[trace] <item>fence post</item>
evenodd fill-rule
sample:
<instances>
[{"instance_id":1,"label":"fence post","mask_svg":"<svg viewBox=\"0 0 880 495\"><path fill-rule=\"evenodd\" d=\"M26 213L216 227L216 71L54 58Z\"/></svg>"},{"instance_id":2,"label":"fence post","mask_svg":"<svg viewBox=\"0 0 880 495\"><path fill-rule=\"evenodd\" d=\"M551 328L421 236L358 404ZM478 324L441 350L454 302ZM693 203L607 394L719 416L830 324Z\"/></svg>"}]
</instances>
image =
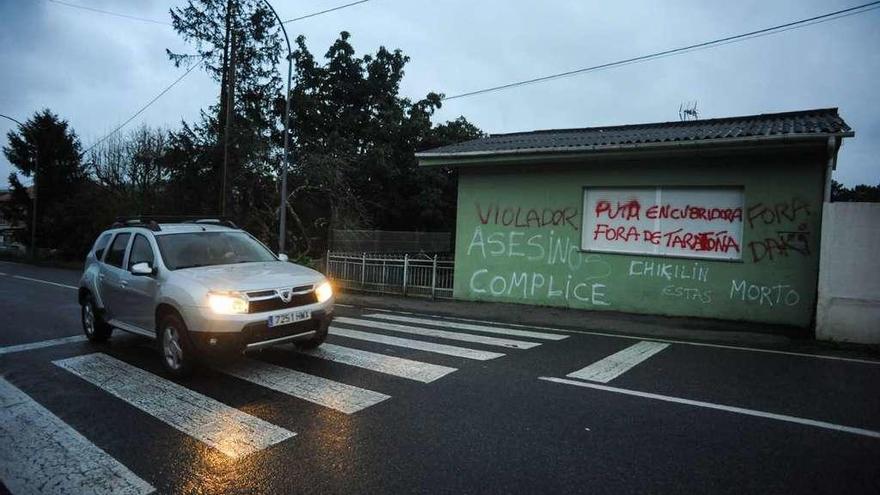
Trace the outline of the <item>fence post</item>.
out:
<instances>
[{"instance_id":1,"label":"fence post","mask_svg":"<svg viewBox=\"0 0 880 495\"><path fill-rule=\"evenodd\" d=\"M363 289L365 287L366 265L366 252L362 253L362 258L361 269L362 267L361 276L361 285Z\"/></svg>"},{"instance_id":2,"label":"fence post","mask_svg":"<svg viewBox=\"0 0 880 495\"><path fill-rule=\"evenodd\" d=\"M325 264L325 273L328 277L332 276L330 274L330 249L328 249L326 253Z\"/></svg>"},{"instance_id":3,"label":"fence post","mask_svg":"<svg viewBox=\"0 0 880 495\"><path fill-rule=\"evenodd\" d=\"M436 288L437 266L437 255L435 254L433 258L432 273L431 291L431 295L432 299L436 299Z\"/></svg>"},{"instance_id":4,"label":"fence post","mask_svg":"<svg viewBox=\"0 0 880 495\"><path fill-rule=\"evenodd\" d=\"M403 272L403 281L402 292L403 296L406 296L407 292L408 267L408 254L409 253L405 254Z\"/></svg>"}]
</instances>

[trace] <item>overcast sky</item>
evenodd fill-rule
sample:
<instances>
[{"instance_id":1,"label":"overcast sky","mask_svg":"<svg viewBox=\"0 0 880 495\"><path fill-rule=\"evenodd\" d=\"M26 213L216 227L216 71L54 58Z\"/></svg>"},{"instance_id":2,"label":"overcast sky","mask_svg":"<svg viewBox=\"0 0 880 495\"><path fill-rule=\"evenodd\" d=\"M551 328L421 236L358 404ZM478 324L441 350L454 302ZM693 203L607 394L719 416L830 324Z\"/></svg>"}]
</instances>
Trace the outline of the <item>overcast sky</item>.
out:
<instances>
[{"instance_id":1,"label":"overcast sky","mask_svg":"<svg viewBox=\"0 0 880 495\"><path fill-rule=\"evenodd\" d=\"M677 120L680 102L696 100L703 119L835 106L857 134L843 143L835 179L849 185L880 182L880 9L868 13L718 48L447 102L434 121L444 121L463 115L489 133ZM868 0L749 0L734 2L617 0L613 2L489 0L375 0L287 25L291 35L304 34L313 53L322 56L341 30L349 31L358 54L374 52L379 45L401 49L411 57L402 86L403 94L416 99L431 91L453 94L607 62L758 29L857 5ZM167 60L165 48L184 52L188 48L168 26L109 16L39 0L0 0L0 112L23 121L46 106L70 122L86 147L123 121L182 73ZM129 125L176 126L182 119L191 121L217 97L218 87L202 72L194 72ZM64 0L71 3L169 22L168 8L185 3L179 0ZM350 0L273 1L284 20L339 5ZM11 165L0 155L0 187L5 186ZM0 118L0 144L12 123Z\"/></svg>"}]
</instances>

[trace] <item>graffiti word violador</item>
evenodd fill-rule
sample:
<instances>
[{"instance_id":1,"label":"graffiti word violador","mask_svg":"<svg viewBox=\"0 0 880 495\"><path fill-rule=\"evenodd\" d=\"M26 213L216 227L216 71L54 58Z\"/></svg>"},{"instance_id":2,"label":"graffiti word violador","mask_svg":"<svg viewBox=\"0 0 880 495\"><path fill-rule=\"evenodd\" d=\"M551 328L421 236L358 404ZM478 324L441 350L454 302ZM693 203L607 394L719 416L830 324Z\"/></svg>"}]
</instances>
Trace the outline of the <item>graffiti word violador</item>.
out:
<instances>
[{"instance_id":1,"label":"graffiti word violador","mask_svg":"<svg viewBox=\"0 0 880 495\"><path fill-rule=\"evenodd\" d=\"M578 231L575 220L578 214L578 209L573 207L553 208L526 208L519 206L506 206L493 203L485 206L478 202L475 205L480 222L484 225L490 224L523 228L531 228L549 226L568 226Z\"/></svg>"}]
</instances>

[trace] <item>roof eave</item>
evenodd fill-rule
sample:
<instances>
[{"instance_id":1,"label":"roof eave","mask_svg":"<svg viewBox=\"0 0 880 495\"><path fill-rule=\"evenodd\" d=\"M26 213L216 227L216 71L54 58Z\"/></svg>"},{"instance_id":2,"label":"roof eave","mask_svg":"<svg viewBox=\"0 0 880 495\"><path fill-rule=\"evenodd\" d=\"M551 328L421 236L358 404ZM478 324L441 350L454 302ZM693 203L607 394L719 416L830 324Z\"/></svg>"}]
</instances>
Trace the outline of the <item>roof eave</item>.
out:
<instances>
[{"instance_id":1,"label":"roof eave","mask_svg":"<svg viewBox=\"0 0 880 495\"><path fill-rule=\"evenodd\" d=\"M853 131L837 133L791 134L760 136L751 136L739 138L677 141L604 145L552 147L516 149L437 153L425 152L414 154L419 160L419 165L441 165L436 161L441 161L444 165L457 159L473 161L483 158L489 158L514 157L527 155L552 153L563 154L589 154L595 152L619 152L662 151L691 148L718 147L770 143L781 144L796 142L800 143L813 140L823 141L830 137L843 138L855 136Z\"/></svg>"}]
</instances>

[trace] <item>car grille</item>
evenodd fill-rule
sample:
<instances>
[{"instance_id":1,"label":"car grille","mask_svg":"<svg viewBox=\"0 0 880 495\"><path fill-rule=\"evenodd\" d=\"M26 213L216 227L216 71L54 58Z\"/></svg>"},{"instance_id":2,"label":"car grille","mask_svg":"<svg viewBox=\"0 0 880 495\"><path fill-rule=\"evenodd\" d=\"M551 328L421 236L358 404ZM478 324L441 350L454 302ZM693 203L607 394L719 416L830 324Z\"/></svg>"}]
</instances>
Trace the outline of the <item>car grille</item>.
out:
<instances>
[{"instance_id":1,"label":"car grille","mask_svg":"<svg viewBox=\"0 0 880 495\"><path fill-rule=\"evenodd\" d=\"M249 301L248 312L252 314L273 311L283 309L294 308L311 304L318 302L317 297L311 285L290 288L293 293L309 290L309 292L298 294L293 294L289 302L285 302L278 296L265 299L253 300ZM257 293L248 293L249 297L257 297L275 293L275 291L261 291Z\"/></svg>"},{"instance_id":2,"label":"car grille","mask_svg":"<svg viewBox=\"0 0 880 495\"><path fill-rule=\"evenodd\" d=\"M243 333L244 343L249 344L294 335L305 332L318 330L320 321L313 319L305 321L271 328L264 322L249 324L244 328Z\"/></svg>"}]
</instances>

